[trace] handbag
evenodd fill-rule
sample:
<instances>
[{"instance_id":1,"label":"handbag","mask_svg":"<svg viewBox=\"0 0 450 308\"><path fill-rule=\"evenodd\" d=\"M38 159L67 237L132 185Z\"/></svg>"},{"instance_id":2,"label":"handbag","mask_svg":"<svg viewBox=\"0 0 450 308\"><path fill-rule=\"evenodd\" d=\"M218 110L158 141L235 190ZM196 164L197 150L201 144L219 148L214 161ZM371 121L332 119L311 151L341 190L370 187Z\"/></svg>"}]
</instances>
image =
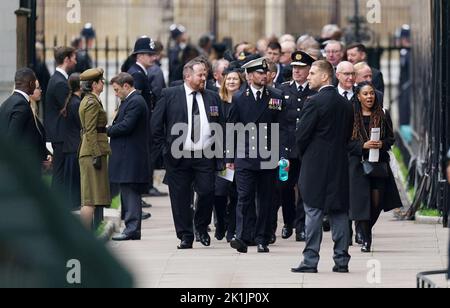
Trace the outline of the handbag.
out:
<instances>
[{"instance_id":1,"label":"handbag","mask_svg":"<svg viewBox=\"0 0 450 308\"><path fill-rule=\"evenodd\" d=\"M388 168L388 164L384 162L378 162L376 163L362 160L362 164L364 172L365 175L372 178L387 178L389 177Z\"/></svg>"}]
</instances>

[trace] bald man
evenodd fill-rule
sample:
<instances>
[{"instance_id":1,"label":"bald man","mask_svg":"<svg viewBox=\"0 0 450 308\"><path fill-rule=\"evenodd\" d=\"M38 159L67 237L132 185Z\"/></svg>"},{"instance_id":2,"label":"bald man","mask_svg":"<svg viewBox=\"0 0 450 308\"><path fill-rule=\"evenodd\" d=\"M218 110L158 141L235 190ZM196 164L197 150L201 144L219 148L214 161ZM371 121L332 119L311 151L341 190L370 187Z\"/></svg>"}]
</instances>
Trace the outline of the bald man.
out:
<instances>
[{"instance_id":1,"label":"bald man","mask_svg":"<svg viewBox=\"0 0 450 308\"><path fill-rule=\"evenodd\" d=\"M340 95L347 99L349 101L351 101L354 95L353 89L355 82L355 72L353 64L349 62L345 61L338 64L336 71L336 77L338 81L338 85L337 87Z\"/></svg>"},{"instance_id":2,"label":"bald man","mask_svg":"<svg viewBox=\"0 0 450 308\"><path fill-rule=\"evenodd\" d=\"M355 80L356 84L358 84L364 82L368 82L373 83L373 73L371 68L368 64L364 62L361 62L354 65L355 75ZM379 91L380 90L375 89L376 96L378 101L382 104L383 104L384 100L384 96L383 92Z\"/></svg>"}]
</instances>

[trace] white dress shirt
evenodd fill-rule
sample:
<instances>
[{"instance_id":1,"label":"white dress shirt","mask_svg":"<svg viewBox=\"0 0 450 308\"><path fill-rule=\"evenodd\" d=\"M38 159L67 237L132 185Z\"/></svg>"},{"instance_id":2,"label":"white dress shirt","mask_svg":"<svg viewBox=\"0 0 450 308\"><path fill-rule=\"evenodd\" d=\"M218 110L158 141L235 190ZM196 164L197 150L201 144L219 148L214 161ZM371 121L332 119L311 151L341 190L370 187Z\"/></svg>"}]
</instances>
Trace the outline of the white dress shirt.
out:
<instances>
[{"instance_id":1,"label":"white dress shirt","mask_svg":"<svg viewBox=\"0 0 450 308\"><path fill-rule=\"evenodd\" d=\"M69 77L68 73L64 70L58 67L57 69L56 67L56 71L60 72L65 78L67 81L69 78Z\"/></svg>"},{"instance_id":2,"label":"white dress shirt","mask_svg":"<svg viewBox=\"0 0 450 308\"><path fill-rule=\"evenodd\" d=\"M347 92L347 98L349 101L353 98L354 94L353 89L349 90L347 90L343 89L339 84L338 86L338 90L341 96L343 96L345 98L344 92Z\"/></svg>"},{"instance_id":3,"label":"white dress shirt","mask_svg":"<svg viewBox=\"0 0 450 308\"><path fill-rule=\"evenodd\" d=\"M192 90L186 83L184 84L186 95L188 114L188 132L186 141L184 145L184 151L201 151L208 148L213 144L214 140L212 136L210 125L207 114L202 94L198 91ZM194 145L191 139L192 129L192 120L193 98L192 92L197 92L196 97L199 109L200 114L201 132L201 136L199 142Z\"/></svg>"},{"instance_id":4,"label":"white dress shirt","mask_svg":"<svg viewBox=\"0 0 450 308\"><path fill-rule=\"evenodd\" d=\"M308 81L307 80L304 84L300 85L299 83L295 82L297 90L298 92L299 87L302 86L303 91L305 90L308 85Z\"/></svg>"},{"instance_id":5,"label":"white dress shirt","mask_svg":"<svg viewBox=\"0 0 450 308\"><path fill-rule=\"evenodd\" d=\"M147 70L141 63L137 62L135 63L142 68L146 76L148 76L148 71Z\"/></svg>"},{"instance_id":6,"label":"white dress shirt","mask_svg":"<svg viewBox=\"0 0 450 308\"><path fill-rule=\"evenodd\" d=\"M255 100L257 100L257 92L259 91L261 94L261 99L262 99L264 91L264 88L258 89L256 89L252 84L250 87L253 93Z\"/></svg>"},{"instance_id":7,"label":"white dress shirt","mask_svg":"<svg viewBox=\"0 0 450 308\"><path fill-rule=\"evenodd\" d=\"M14 92L22 95L27 101L28 102L30 102L30 96L28 95L24 92L20 90L14 90Z\"/></svg>"}]
</instances>

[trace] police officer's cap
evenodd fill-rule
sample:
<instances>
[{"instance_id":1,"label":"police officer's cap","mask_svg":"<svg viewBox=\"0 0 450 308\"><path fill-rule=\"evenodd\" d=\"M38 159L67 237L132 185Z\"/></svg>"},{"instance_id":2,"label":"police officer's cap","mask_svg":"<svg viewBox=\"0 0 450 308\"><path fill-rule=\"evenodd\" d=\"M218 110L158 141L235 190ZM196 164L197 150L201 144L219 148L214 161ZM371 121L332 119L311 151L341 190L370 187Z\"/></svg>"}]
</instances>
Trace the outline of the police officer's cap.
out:
<instances>
[{"instance_id":1,"label":"police officer's cap","mask_svg":"<svg viewBox=\"0 0 450 308\"><path fill-rule=\"evenodd\" d=\"M80 81L88 81L103 80L104 78L103 79L104 70L101 68L92 68L94 69L89 69L83 72L80 76Z\"/></svg>"},{"instance_id":2,"label":"police officer's cap","mask_svg":"<svg viewBox=\"0 0 450 308\"><path fill-rule=\"evenodd\" d=\"M291 66L302 66L300 67L312 66L312 65L316 60L311 56L307 53L302 51L296 51L291 55L292 61Z\"/></svg>"},{"instance_id":3,"label":"police officer's cap","mask_svg":"<svg viewBox=\"0 0 450 308\"><path fill-rule=\"evenodd\" d=\"M258 59L250 61L242 66L243 69L246 69L247 73L258 72L264 73L268 71L269 70L267 62L268 61L264 58L258 58Z\"/></svg>"},{"instance_id":4,"label":"police officer's cap","mask_svg":"<svg viewBox=\"0 0 450 308\"><path fill-rule=\"evenodd\" d=\"M156 54L157 52L156 44L151 38L147 37L141 37L136 41L133 53L133 55L142 54Z\"/></svg>"},{"instance_id":5,"label":"police officer's cap","mask_svg":"<svg viewBox=\"0 0 450 308\"><path fill-rule=\"evenodd\" d=\"M84 27L81 32L81 36L87 39L92 39L96 37L96 33L91 23L87 23Z\"/></svg>"},{"instance_id":6,"label":"police officer's cap","mask_svg":"<svg viewBox=\"0 0 450 308\"><path fill-rule=\"evenodd\" d=\"M182 34L186 32L186 28L185 27L181 25L174 24L170 26L170 31L172 39L174 39L174 40L181 36Z\"/></svg>"}]
</instances>

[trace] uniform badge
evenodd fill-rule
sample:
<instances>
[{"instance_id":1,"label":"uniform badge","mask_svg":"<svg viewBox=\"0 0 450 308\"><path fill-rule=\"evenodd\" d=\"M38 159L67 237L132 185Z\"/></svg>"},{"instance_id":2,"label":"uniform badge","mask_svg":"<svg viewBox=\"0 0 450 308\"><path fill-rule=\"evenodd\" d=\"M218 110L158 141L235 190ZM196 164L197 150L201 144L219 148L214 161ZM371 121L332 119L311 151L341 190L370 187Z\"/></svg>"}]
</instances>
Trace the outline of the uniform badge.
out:
<instances>
[{"instance_id":1,"label":"uniform badge","mask_svg":"<svg viewBox=\"0 0 450 308\"><path fill-rule=\"evenodd\" d=\"M296 55L295 58L297 61L301 61L303 57L302 56L300 53Z\"/></svg>"},{"instance_id":2,"label":"uniform badge","mask_svg":"<svg viewBox=\"0 0 450 308\"><path fill-rule=\"evenodd\" d=\"M276 110L281 111L282 109L282 100L280 99L275 99L271 98L269 102L269 109L272 110Z\"/></svg>"},{"instance_id":3,"label":"uniform badge","mask_svg":"<svg viewBox=\"0 0 450 308\"><path fill-rule=\"evenodd\" d=\"M291 96L285 96L285 98L287 101L290 97Z\"/></svg>"},{"instance_id":4,"label":"uniform badge","mask_svg":"<svg viewBox=\"0 0 450 308\"><path fill-rule=\"evenodd\" d=\"M220 113L219 115L219 107L217 106L211 106L210 109L210 116L213 117L219 117Z\"/></svg>"},{"instance_id":5,"label":"uniform badge","mask_svg":"<svg viewBox=\"0 0 450 308\"><path fill-rule=\"evenodd\" d=\"M251 89L247 88L245 96L246 95L248 98L250 95L250 90Z\"/></svg>"}]
</instances>

